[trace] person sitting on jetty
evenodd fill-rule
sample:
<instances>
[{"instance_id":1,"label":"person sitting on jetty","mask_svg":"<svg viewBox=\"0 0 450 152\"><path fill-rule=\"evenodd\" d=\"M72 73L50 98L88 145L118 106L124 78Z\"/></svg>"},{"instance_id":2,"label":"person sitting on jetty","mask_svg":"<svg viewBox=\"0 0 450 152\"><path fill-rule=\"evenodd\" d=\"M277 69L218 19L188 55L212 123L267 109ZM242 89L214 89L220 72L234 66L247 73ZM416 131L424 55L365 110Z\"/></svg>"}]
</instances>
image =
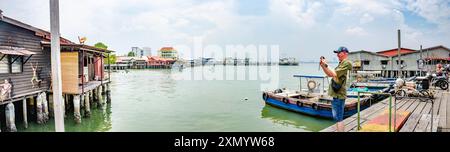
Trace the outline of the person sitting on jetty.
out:
<instances>
[{"instance_id":1,"label":"person sitting on jetty","mask_svg":"<svg viewBox=\"0 0 450 152\"><path fill-rule=\"evenodd\" d=\"M6 99L10 99L11 97L11 92L12 86L9 82L8 79L5 79L4 82L5 83L0 85L1 86L0 89L0 102L2 102Z\"/></svg>"},{"instance_id":2,"label":"person sitting on jetty","mask_svg":"<svg viewBox=\"0 0 450 152\"><path fill-rule=\"evenodd\" d=\"M443 68L442 63L441 65L440 63L436 65L436 75L438 76L442 76L443 74Z\"/></svg>"},{"instance_id":3,"label":"person sitting on jetty","mask_svg":"<svg viewBox=\"0 0 450 152\"><path fill-rule=\"evenodd\" d=\"M321 57L320 61L320 65L326 75L332 78L329 88L328 93L333 98L332 105L332 111L333 117L336 122L336 131L340 132L344 132L344 125L342 121L344 116L345 100L347 96L347 91L346 84L348 72L352 69L352 63L347 59L349 51L346 47L340 47L333 52L336 53L339 60L338 66L333 70L330 69L324 57Z\"/></svg>"}]
</instances>

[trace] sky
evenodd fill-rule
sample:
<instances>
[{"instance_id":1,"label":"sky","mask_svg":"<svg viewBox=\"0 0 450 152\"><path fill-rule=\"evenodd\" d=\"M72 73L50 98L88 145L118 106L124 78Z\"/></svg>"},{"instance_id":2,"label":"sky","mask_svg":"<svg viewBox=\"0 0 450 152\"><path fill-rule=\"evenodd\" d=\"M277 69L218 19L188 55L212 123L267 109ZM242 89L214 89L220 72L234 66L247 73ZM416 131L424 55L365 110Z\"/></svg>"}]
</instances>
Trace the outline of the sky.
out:
<instances>
[{"instance_id":1,"label":"sky","mask_svg":"<svg viewBox=\"0 0 450 152\"><path fill-rule=\"evenodd\" d=\"M154 53L162 47L168 46L185 45L192 46L194 38L201 38L204 45L218 45L224 48L228 45L279 45L281 57L294 57L300 60L318 60L320 56L336 58L332 51L341 46L346 46L351 51L365 50L370 51L378 51L397 48L397 29L401 29L402 47L414 49L419 49L421 44L425 48L440 45L450 47L450 1L446 0L60 0L60 22L62 36L77 43L77 36L87 36L87 44L92 45L98 42L103 42L119 55L126 54L133 46L142 47L150 47ZM0 7L4 15L45 30L49 30L49 0L0 0ZM177 50L182 54L183 50Z\"/></svg>"}]
</instances>

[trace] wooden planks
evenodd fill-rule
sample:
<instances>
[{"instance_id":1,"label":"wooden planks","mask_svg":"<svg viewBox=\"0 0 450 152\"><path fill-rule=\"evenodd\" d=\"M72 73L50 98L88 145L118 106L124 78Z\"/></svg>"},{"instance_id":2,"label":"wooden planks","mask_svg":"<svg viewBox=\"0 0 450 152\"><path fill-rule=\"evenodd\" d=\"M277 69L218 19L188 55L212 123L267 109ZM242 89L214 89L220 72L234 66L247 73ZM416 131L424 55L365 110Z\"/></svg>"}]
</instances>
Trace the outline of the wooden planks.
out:
<instances>
[{"instance_id":1,"label":"wooden planks","mask_svg":"<svg viewBox=\"0 0 450 152\"><path fill-rule=\"evenodd\" d=\"M422 101L413 98L407 99L403 99L397 102L397 109L406 111L411 112L411 114L403 126L400 130L400 132L427 132L431 131L435 132L441 129L445 131L447 127L450 122L448 119L449 112L448 111L450 105L448 104L450 95L450 93L443 92L442 90L436 90L436 98L433 106L430 101L426 102ZM376 117L382 110L388 107L388 99L386 99L380 102L379 102L365 110L360 113L361 119L361 125L365 124ZM347 118L343 121L345 125L345 131L356 131L357 125L357 118L356 114L352 116ZM335 131L335 126L333 125L321 131L323 132L331 132ZM431 127L432 120L433 118L433 129ZM433 113L434 118L430 117Z\"/></svg>"},{"instance_id":2,"label":"wooden planks","mask_svg":"<svg viewBox=\"0 0 450 152\"><path fill-rule=\"evenodd\" d=\"M62 91L63 93L72 94L78 94L79 82L78 75L79 77L78 57L78 52L61 52L61 63Z\"/></svg>"}]
</instances>

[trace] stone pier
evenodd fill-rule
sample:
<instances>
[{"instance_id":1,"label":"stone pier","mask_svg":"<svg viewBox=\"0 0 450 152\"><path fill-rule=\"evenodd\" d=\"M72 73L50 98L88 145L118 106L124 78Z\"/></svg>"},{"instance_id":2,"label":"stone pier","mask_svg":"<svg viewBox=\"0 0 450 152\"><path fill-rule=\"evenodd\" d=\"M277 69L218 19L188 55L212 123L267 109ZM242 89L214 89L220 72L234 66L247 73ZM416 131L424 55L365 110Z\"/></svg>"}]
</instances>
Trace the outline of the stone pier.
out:
<instances>
[{"instance_id":1,"label":"stone pier","mask_svg":"<svg viewBox=\"0 0 450 152\"><path fill-rule=\"evenodd\" d=\"M23 109L23 119L24 127L27 128L28 128L27 113L27 101L25 97L22 101Z\"/></svg>"},{"instance_id":2,"label":"stone pier","mask_svg":"<svg viewBox=\"0 0 450 152\"><path fill-rule=\"evenodd\" d=\"M107 90L106 88L107 102L108 104L111 103L111 95L110 84L106 84L106 86Z\"/></svg>"},{"instance_id":3,"label":"stone pier","mask_svg":"<svg viewBox=\"0 0 450 152\"><path fill-rule=\"evenodd\" d=\"M6 107L5 112L6 123L7 131L12 132L17 132L17 129L15 123L15 113L14 104L12 103L8 103Z\"/></svg>"},{"instance_id":4,"label":"stone pier","mask_svg":"<svg viewBox=\"0 0 450 152\"><path fill-rule=\"evenodd\" d=\"M43 109L43 101L41 96L39 95L38 94L36 101L36 113L37 117L36 120L38 124L43 124L44 122L44 118L43 114L44 116Z\"/></svg>"},{"instance_id":5,"label":"stone pier","mask_svg":"<svg viewBox=\"0 0 450 152\"><path fill-rule=\"evenodd\" d=\"M77 124L80 124L81 122L80 106L80 95L74 95L73 98L74 114L74 119Z\"/></svg>"},{"instance_id":6,"label":"stone pier","mask_svg":"<svg viewBox=\"0 0 450 152\"><path fill-rule=\"evenodd\" d=\"M83 96L84 96L84 110L85 108L84 113L85 117L90 117L91 113L90 108L90 91L86 92Z\"/></svg>"}]
</instances>

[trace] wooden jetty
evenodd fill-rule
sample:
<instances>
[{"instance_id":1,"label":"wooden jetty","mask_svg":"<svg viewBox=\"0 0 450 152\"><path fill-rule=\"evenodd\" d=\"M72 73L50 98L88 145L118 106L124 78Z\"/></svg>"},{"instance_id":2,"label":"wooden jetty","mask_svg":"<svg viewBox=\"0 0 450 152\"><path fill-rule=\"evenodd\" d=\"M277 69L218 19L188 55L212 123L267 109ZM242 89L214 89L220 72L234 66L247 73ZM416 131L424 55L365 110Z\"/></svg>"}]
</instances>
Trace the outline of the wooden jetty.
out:
<instances>
[{"instance_id":1,"label":"wooden jetty","mask_svg":"<svg viewBox=\"0 0 450 152\"><path fill-rule=\"evenodd\" d=\"M397 131L402 132L446 132L450 131L450 123L449 119L450 111L450 92L441 90L436 90L436 92L433 107L431 101L423 101L419 99L407 99L407 98L396 101L396 109L406 111L411 113L402 127ZM373 105L365 110L360 112L360 120L361 126L365 124L376 117L389 107L389 98L382 101ZM354 115L343 120L345 127L345 132L357 132L357 114ZM329 127L320 131L322 132L336 132L335 124ZM431 114L433 114L433 123L431 126ZM394 108L394 99L392 102L392 108ZM433 128L429 127L433 126Z\"/></svg>"},{"instance_id":2,"label":"wooden jetty","mask_svg":"<svg viewBox=\"0 0 450 152\"><path fill-rule=\"evenodd\" d=\"M49 119L53 117L53 99L52 88L50 55L52 51L50 45L50 32L43 30L2 15L0 10L0 88L1 92L0 109L0 131L7 131L14 132L18 130L14 122L23 121L24 127L27 128L30 121L34 121L39 124L46 123ZM74 112L75 121L80 124L82 116L89 117L91 105L95 104L102 108L110 101L109 73L107 76L104 71L104 60L112 51L82 44L77 44L61 37L60 44L61 58L61 74L63 83L62 88L65 110Z\"/></svg>"}]
</instances>

